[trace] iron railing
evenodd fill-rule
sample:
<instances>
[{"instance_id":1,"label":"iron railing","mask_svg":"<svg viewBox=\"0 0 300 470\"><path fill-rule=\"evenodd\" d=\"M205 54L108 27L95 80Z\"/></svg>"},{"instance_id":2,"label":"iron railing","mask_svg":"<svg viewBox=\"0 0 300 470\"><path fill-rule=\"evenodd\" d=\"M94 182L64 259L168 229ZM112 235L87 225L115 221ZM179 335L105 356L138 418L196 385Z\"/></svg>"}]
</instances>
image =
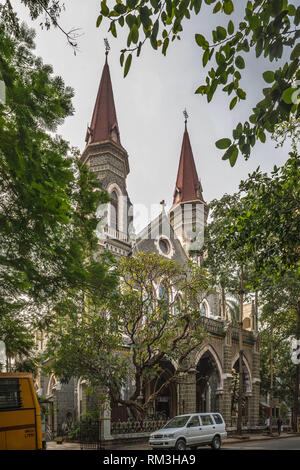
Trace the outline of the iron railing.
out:
<instances>
[{"instance_id":1,"label":"iron railing","mask_svg":"<svg viewBox=\"0 0 300 470\"><path fill-rule=\"evenodd\" d=\"M79 438L80 446L81 450L102 450L101 439L101 424L102 424L100 420L92 419L86 419L79 422Z\"/></svg>"},{"instance_id":2,"label":"iron railing","mask_svg":"<svg viewBox=\"0 0 300 470\"><path fill-rule=\"evenodd\" d=\"M145 433L149 433L161 428L166 424L167 420L165 419L160 419L156 420L146 420L142 422L133 420L114 422L111 423L111 434L130 434Z\"/></svg>"}]
</instances>

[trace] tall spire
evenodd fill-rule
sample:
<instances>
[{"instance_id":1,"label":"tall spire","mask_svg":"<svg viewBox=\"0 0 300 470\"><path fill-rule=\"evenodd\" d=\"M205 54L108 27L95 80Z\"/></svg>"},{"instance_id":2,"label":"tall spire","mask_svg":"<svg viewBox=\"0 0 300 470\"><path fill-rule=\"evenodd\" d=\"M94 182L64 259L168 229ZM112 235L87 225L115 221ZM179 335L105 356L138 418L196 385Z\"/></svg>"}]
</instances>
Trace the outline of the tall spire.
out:
<instances>
[{"instance_id":1,"label":"tall spire","mask_svg":"<svg viewBox=\"0 0 300 470\"><path fill-rule=\"evenodd\" d=\"M183 138L179 165L176 184L174 195L173 204L178 204L186 202L199 201L204 202L202 191L202 187L197 172L194 160L193 154L187 129L187 120L188 116L186 110L184 111L185 123L185 128Z\"/></svg>"},{"instance_id":2,"label":"tall spire","mask_svg":"<svg viewBox=\"0 0 300 470\"><path fill-rule=\"evenodd\" d=\"M116 113L109 67L107 60L109 49L108 42L105 42L106 54L106 60L103 68L102 75L99 87L96 101L90 126L87 131L86 140L87 144L95 143L107 140L111 140L121 145L120 136Z\"/></svg>"}]
</instances>

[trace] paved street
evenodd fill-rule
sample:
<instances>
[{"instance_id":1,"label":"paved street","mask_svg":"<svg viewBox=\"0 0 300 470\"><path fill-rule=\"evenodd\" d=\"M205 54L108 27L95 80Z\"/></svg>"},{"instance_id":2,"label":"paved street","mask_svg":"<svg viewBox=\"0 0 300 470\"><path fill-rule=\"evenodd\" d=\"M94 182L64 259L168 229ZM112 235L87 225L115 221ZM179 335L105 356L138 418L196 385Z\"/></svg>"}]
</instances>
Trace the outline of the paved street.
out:
<instances>
[{"instance_id":1,"label":"paved street","mask_svg":"<svg viewBox=\"0 0 300 470\"><path fill-rule=\"evenodd\" d=\"M239 441L235 438L226 439L223 443L222 448L224 450L300 450L300 435L295 435L289 436L284 433L281 437L269 438L271 437L262 435L256 436L250 436L248 440L243 440ZM126 450L130 451L141 450L146 450L150 451L151 449L147 443L132 443L130 444L125 444L113 446L110 450ZM47 442L47 450L80 450L80 445L76 443L64 443L60 446L54 442ZM203 447L202 450L210 450L210 447Z\"/></svg>"},{"instance_id":2,"label":"paved street","mask_svg":"<svg viewBox=\"0 0 300 470\"><path fill-rule=\"evenodd\" d=\"M298 436L296 437L291 437L284 439L274 439L250 442L236 443L228 444L224 443L222 447L223 450L227 449L234 450L294 450L300 450L300 437Z\"/></svg>"}]
</instances>

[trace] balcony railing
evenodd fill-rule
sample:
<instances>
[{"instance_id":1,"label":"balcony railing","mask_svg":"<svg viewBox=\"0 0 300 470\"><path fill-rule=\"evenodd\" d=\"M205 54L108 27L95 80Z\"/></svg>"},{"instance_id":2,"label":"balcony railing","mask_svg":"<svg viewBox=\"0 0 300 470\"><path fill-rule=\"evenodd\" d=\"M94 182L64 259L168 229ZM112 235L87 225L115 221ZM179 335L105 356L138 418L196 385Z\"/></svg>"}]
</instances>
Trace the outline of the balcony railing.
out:
<instances>
[{"instance_id":1,"label":"balcony railing","mask_svg":"<svg viewBox=\"0 0 300 470\"><path fill-rule=\"evenodd\" d=\"M250 344L254 343L255 339L252 331L243 330L243 341ZM236 340L239 338L239 327L233 326L231 326L232 338Z\"/></svg>"},{"instance_id":2,"label":"balcony railing","mask_svg":"<svg viewBox=\"0 0 300 470\"><path fill-rule=\"evenodd\" d=\"M225 336L224 322L221 320L217 320L210 318L204 317L204 315L201 319L201 322L204 328L210 333L212 333L218 335Z\"/></svg>"},{"instance_id":3,"label":"balcony railing","mask_svg":"<svg viewBox=\"0 0 300 470\"><path fill-rule=\"evenodd\" d=\"M107 225L104 229L106 236L112 239L116 239L124 242L129 243L129 238L127 234L119 230L117 230L111 227L107 227Z\"/></svg>"}]
</instances>

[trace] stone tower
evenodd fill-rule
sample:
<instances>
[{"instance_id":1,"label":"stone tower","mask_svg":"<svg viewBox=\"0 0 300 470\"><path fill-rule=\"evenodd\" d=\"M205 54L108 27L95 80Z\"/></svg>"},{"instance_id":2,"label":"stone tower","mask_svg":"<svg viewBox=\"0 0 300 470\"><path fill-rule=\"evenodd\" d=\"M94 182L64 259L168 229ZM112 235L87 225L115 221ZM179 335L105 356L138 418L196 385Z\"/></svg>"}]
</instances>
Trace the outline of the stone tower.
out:
<instances>
[{"instance_id":1,"label":"stone tower","mask_svg":"<svg viewBox=\"0 0 300 470\"><path fill-rule=\"evenodd\" d=\"M129 170L128 154L121 143L109 67L107 59L107 52L91 122L86 135L86 145L80 160L96 173L100 188L107 191L111 199L110 203L105 207L100 208L99 215L102 221L99 225L98 235L102 246L112 252L117 256L126 256L131 250L130 237L130 229L132 221L131 210L132 205L129 198L126 187L126 180Z\"/></svg>"},{"instance_id":2,"label":"stone tower","mask_svg":"<svg viewBox=\"0 0 300 470\"><path fill-rule=\"evenodd\" d=\"M198 176L188 133L187 128L187 123L185 120L185 127L182 144L179 164L177 177L173 199L173 204L170 210L170 221L176 235L180 241L188 256L191 250L196 250L202 247L201 241L203 236L203 232L208 213L207 203L204 200L202 186Z\"/></svg>"}]
</instances>

